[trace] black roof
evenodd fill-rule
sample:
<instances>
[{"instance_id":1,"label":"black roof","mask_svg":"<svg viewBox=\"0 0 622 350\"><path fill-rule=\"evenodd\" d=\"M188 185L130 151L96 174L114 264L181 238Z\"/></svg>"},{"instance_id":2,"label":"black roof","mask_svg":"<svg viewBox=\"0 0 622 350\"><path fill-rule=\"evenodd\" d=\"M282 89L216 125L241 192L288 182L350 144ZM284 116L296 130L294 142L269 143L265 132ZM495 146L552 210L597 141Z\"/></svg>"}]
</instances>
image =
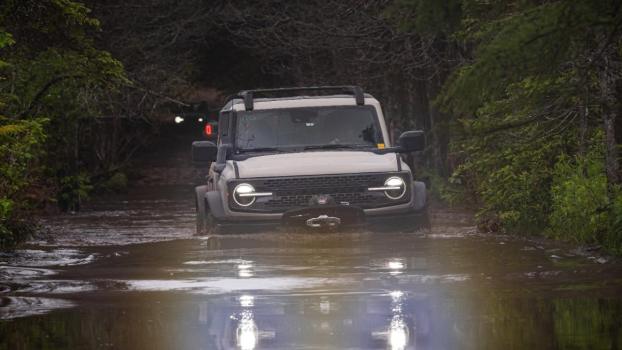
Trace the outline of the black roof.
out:
<instances>
[{"instance_id":1,"label":"black roof","mask_svg":"<svg viewBox=\"0 0 622 350\"><path fill-rule=\"evenodd\" d=\"M314 87L300 87L286 88L266 89L244 90L228 98L223 109L233 108L234 100L239 99L243 100L246 111L252 111L254 108L254 100L273 100L299 98L315 98L319 96L333 96L338 97L349 96L353 96L357 105L364 105L364 101L365 97L371 97L371 95L365 94L360 86L316 86ZM313 95L304 95L308 92L313 92Z\"/></svg>"}]
</instances>

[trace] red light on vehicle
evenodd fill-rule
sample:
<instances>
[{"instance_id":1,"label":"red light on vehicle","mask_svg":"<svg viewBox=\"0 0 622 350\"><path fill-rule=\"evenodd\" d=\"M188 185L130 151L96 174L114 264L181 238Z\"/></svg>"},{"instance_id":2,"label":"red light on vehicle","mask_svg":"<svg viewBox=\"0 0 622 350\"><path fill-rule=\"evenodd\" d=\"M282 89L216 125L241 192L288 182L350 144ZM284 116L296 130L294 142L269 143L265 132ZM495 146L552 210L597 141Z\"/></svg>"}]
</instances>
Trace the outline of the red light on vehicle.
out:
<instances>
[{"instance_id":1,"label":"red light on vehicle","mask_svg":"<svg viewBox=\"0 0 622 350\"><path fill-rule=\"evenodd\" d=\"M208 124L205 125L204 133L205 131L206 136L212 136L213 134L213 129L212 125L208 123Z\"/></svg>"}]
</instances>

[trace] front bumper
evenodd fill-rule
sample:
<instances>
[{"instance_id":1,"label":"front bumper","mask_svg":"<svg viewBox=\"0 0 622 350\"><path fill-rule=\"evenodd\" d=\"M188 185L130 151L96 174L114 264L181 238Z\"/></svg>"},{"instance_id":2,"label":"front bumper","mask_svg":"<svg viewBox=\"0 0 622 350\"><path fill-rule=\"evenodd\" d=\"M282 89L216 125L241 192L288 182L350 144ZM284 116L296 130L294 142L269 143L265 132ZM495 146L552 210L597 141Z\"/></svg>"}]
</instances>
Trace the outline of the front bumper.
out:
<instances>
[{"instance_id":1,"label":"front bumper","mask_svg":"<svg viewBox=\"0 0 622 350\"><path fill-rule=\"evenodd\" d=\"M426 209L417 211L411 208L394 212L385 212L378 214L366 213L358 208L350 207L337 208L332 206L327 208L317 207L311 207L306 210L297 210L283 214L278 218L273 217L264 219L248 218L239 218L231 219L224 217L216 220L216 226L220 232L249 232L271 230L290 227L315 228L308 224L309 220L314 220L323 216L341 219L337 226L321 225L317 228L337 228L341 229L366 228L375 231L388 231L415 230L421 228L429 227L429 223ZM302 214L297 217L292 217L292 214Z\"/></svg>"},{"instance_id":2,"label":"front bumper","mask_svg":"<svg viewBox=\"0 0 622 350\"><path fill-rule=\"evenodd\" d=\"M426 189L424 182L413 182L411 198L410 202L389 207L366 209L362 209L353 205L320 205L291 210L284 213L268 213L264 214L256 213L234 212L228 208L227 197L216 191L211 191L206 194L209 210L214 218L216 227L225 231L241 231L245 232L270 229L281 226L297 226L308 227L307 220L312 219L319 219L318 222L325 223L320 217L325 215L331 221L335 218L339 219L339 227L346 227L367 226L375 230L412 230L422 227L428 227ZM291 220L292 214L304 214L296 220Z\"/></svg>"}]
</instances>

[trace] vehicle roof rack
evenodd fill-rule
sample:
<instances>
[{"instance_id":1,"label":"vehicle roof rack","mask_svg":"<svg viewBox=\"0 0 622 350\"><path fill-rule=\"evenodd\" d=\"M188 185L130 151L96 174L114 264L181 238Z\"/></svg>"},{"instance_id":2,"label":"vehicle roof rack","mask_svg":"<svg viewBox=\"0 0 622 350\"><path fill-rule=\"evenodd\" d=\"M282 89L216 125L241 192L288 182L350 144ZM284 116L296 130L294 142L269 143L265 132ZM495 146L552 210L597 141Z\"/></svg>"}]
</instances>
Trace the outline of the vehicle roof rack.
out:
<instances>
[{"instance_id":1,"label":"vehicle roof rack","mask_svg":"<svg viewBox=\"0 0 622 350\"><path fill-rule=\"evenodd\" d=\"M332 93L341 93L353 95L357 105L364 105L364 96L363 89L358 86L316 86L314 87L302 87L286 88L264 89L248 90L240 91L239 93L228 98L227 102L239 98L244 101L245 109L247 111L252 111L254 108L254 99L258 95L277 94L298 93L308 91L323 91L327 92L332 91ZM328 96L328 93L324 94ZM292 96L291 94L287 96Z\"/></svg>"}]
</instances>

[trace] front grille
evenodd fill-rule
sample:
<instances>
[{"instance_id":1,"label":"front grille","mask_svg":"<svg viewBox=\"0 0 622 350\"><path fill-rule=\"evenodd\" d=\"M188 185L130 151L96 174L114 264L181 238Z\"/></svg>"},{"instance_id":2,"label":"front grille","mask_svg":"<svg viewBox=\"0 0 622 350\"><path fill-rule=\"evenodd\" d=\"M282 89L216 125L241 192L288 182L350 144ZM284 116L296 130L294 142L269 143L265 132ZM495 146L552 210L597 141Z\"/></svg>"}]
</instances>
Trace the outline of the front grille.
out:
<instances>
[{"instance_id":1,"label":"front grille","mask_svg":"<svg viewBox=\"0 0 622 350\"><path fill-rule=\"evenodd\" d=\"M369 186L381 186L386 178L386 175L380 174L362 174L360 175L315 176L313 177L293 177L266 179L260 182L262 187L268 191L273 192L283 196L292 195L309 194L313 195L318 194L351 193L364 192Z\"/></svg>"},{"instance_id":2,"label":"front grille","mask_svg":"<svg viewBox=\"0 0 622 350\"><path fill-rule=\"evenodd\" d=\"M319 195L328 195L334 199L337 204L345 204L360 207L364 209L376 208L405 203L410 200L410 190L401 200L392 200L387 198L383 192L369 192L366 188L382 186L388 177L397 175L403 177L406 183L410 184L410 175L406 172L396 173L351 174L343 175L315 176L263 178L236 180L229 183L229 193L232 193L233 187L242 182L252 183L257 192L273 192L273 197L259 197L251 207L245 208L238 208L233 203L231 209L240 211L281 212L293 209L299 209L309 206L313 197Z\"/></svg>"},{"instance_id":3,"label":"front grille","mask_svg":"<svg viewBox=\"0 0 622 350\"><path fill-rule=\"evenodd\" d=\"M362 207L372 206L378 203L379 197L372 194L360 193L335 193L333 194L327 193L333 198L337 204L345 204ZM299 195L279 196L274 199L267 200L264 206L273 208L292 207L303 207L309 205L314 195L309 194L307 195Z\"/></svg>"}]
</instances>

